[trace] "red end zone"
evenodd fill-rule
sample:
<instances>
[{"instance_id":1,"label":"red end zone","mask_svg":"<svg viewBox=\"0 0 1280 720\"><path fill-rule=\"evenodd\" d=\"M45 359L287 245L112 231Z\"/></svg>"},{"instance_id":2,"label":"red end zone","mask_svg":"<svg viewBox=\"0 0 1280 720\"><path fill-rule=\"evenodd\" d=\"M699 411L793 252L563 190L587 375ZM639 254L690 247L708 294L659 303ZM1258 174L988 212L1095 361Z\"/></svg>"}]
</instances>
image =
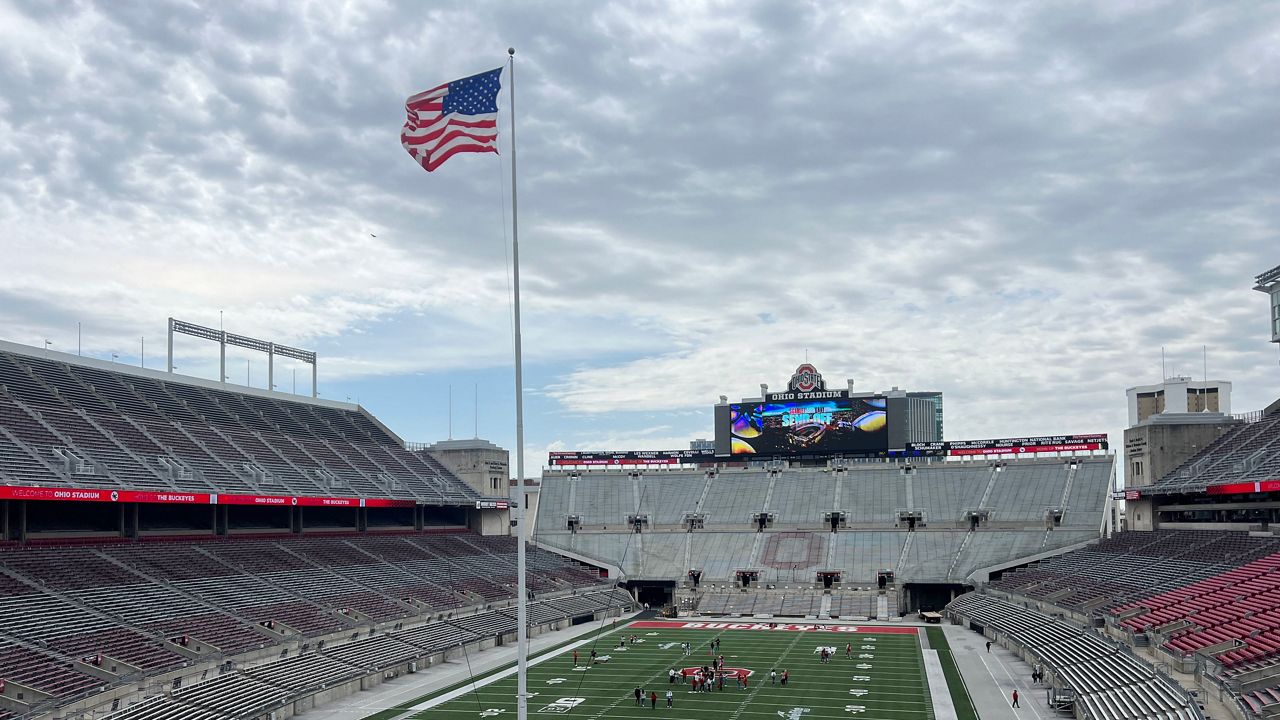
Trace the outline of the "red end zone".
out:
<instances>
[{"instance_id":1,"label":"red end zone","mask_svg":"<svg viewBox=\"0 0 1280 720\"><path fill-rule=\"evenodd\" d=\"M917 634L917 628L896 626L868 626L812 624L722 622L639 621L635 621L627 627L637 629L685 629L730 630L785 631L809 631L842 633Z\"/></svg>"}]
</instances>

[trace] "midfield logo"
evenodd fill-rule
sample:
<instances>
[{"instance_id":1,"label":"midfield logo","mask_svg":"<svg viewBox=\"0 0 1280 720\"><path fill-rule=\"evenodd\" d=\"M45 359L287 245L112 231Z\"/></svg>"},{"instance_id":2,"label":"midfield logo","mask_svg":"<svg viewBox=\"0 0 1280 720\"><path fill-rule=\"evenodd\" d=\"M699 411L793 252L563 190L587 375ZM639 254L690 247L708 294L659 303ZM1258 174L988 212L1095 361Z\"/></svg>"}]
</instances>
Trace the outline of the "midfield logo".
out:
<instances>
[{"instance_id":1,"label":"midfield logo","mask_svg":"<svg viewBox=\"0 0 1280 720\"><path fill-rule=\"evenodd\" d=\"M811 712L810 708L804 707L795 707L788 711L775 711L778 716L787 720L802 720L803 715Z\"/></svg>"}]
</instances>

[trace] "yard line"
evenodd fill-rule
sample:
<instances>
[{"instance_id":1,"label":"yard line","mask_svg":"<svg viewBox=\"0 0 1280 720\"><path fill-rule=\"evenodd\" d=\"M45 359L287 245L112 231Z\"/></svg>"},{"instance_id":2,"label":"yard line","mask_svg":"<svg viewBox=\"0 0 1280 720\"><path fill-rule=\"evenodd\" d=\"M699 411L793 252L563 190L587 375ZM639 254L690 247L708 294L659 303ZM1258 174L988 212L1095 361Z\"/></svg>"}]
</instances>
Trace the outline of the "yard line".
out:
<instances>
[{"instance_id":1,"label":"yard line","mask_svg":"<svg viewBox=\"0 0 1280 720\"><path fill-rule=\"evenodd\" d=\"M731 716L729 720L738 720L744 709L750 702L764 687L763 682L758 682L753 690L749 692L747 698L740 703L738 707ZM795 638L782 652L775 660L773 664L774 667L778 666L779 662L785 658L798 643L800 639L805 637L807 633L797 633Z\"/></svg>"}]
</instances>

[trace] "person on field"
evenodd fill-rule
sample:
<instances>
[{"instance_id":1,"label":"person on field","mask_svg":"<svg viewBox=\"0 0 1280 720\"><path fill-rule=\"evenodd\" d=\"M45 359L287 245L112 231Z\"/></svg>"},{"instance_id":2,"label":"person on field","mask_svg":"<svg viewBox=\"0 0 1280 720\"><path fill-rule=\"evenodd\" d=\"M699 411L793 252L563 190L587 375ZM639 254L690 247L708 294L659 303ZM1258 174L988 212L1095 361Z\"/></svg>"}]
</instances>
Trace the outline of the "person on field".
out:
<instances>
[{"instance_id":1,"label":"person on field","mask_svg":"<svg viewBox=\"0 0 1280 720\"><path fill-rule=\"evenodd\" d=\"M669 708L673 707L673 694L671 690L668 690L665 695L666 701L666 707Z\"/></svg>"},{"instance_id":2,"label":"person on field","mask_svg":"<svg viewBox=\"0 0 1280 720\"><path fill-rule=\"evenodd\" d=\"M1012 691L1012 708L1019 708L1019 694L1016 689Z\"/></svg>"},{"instance_id":3,"label":"person on field","mask_svg":"<svg viewBox=\"0 0 1280 720\"><path fill-rule=\"evenodd\" d=\"M776 685L777 677L776 670L771 670L770 675L771 685Z\"/></svg>"},{"instance_id":4,"label":"person on field","mask_svg":"<svg viewBox=\"0 0 1280 720\"><path fill-rule=\"evenodd\" d=\"M658 698L656 691L651 691L650 694L651 709L656 709L657 698Z\"/></svg>"},{"instance_id":5,"label":"person on field","mask_svg":"<svg viewBox=\"0 0 1280 720\"><path fill-rule=\"evenodd\" d=\"M852 647L851 643L847 643L845 652L847 660L852 657Z\"/></svg>"},{"instance_id":6,"label":"person on field","mask_svg":"<svg viewBox=\"0 0 1280 720\"><path fill-rule=\"evenodd\" d=\"M784 669L782 673L781 680L781 686L788 686L789 676L789 670Z\"/></svg>"},{"instance_id":7,"label":"person on field","mask_svg":"<svg viewBox=\"0 0 1280 720\"><path fill-rule=\"evenodd\" d=\"M992 641L987 641L985 645L986 645L986 650L989 654L992 645Z\"/></svg>"},{"instance_id":8,"label":"person on field","mask_svg":"<svg viewBox=\"0 0 1280 720\"><path fill-rule=\"evenodd\" d=\"M642 689L638 686L636 686L633 692L635 699L636 705L641 705L643 693Z\"/></svg>"},{"instance_id":9,"label":"person on field","mask_svg":"<svg viewBox=\"0 0 1280 720\"><path fill-rule=\"evenodd\" d=\"M578 666L578 651L575 649L573 652L573 666L576 667Z\"/></svg>"}]
</instances>

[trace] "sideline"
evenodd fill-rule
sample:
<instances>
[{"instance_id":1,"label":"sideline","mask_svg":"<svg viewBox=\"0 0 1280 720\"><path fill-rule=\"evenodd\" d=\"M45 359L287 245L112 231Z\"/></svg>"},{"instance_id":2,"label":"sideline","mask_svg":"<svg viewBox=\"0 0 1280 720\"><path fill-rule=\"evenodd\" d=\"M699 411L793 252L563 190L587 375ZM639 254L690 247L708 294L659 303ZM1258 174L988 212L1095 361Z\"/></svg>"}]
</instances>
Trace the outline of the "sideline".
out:
<instances>
[{"instance_id":1,"label":"sideline","mask_svg":"<svg viewBox=\"0 0 1280 720\"><path fill-rule=\"evenodd\" d=\"M405 712L417 712L432 708L497 681L516 674L518 667L512 666L426 700L415 705L403 708ZM528 667L534 667L544 662L562 655L564 651L572 650L596 642L597 638L592 635L556 648L528 661ZM631 622L618 628L631 627Z\"/></svg>"}]
</instances>

